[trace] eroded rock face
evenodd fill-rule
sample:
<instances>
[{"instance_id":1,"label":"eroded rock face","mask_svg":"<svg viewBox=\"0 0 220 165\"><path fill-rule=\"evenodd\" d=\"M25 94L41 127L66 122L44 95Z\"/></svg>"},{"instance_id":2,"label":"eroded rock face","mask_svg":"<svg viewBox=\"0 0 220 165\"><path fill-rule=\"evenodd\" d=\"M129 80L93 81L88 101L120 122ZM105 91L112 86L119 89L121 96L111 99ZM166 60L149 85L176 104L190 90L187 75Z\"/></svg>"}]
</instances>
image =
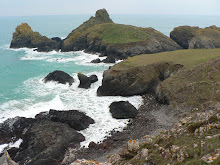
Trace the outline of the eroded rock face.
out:
<instances>
[{"instance_id":1,"label":"eroded rock face","mask_svg":"<svg viewBox=\"0 0 220 165\"><path fill-rule=\"evenodd\" d=\"M21 48L25 47L30 48L37 48L37 50L46 52L54 50L58 51L60 46L60 42L57 42L57 40L50 39L45 36L40 35L38 32L34 32L31 28L27 23L22 23L21 25L17 26L16 30L13 34L13 38L10 45L10 48Z\"/></svg>"},{"instance_id":2,"label":"eroded rock face","mask_svg":"<svg viewBox=\"0 0 220 165\"><path fill-rule=\"evenodd\" d=\"M20 164L34 165L38 165L40 164L44 165L51 164L59 164L63 157L65 150L71 143L75 145L80 143L81 141L85 140L84 136L79 133L75 130L71 128L66 124L62 123L54 122L47 120L38 120L38 121L34 123L30 129L26 132L23 139L23 143L21 144L19 152L15 155L14 154L13 160L14 160Z\"/></svg>"},{"instance_id":3,"label":"eroded rock face","mask_svg":"<svg viewBox=\"0 0 220 165\"><path fill-rule=\"evenodd\" d=\"M54 71L48 74L43 80L45 83L49 81L56 81L56 82L64 84L69 83L70 87L74 81L74 79L68 74L62 71L57 70L55 71Z\"/></svg>"},{"instance_id":4,"label":"eroded rock face","mask_svg":"<svg viewBox=\"0 0 220 165\"><path fill-rule=\"evenodd\" d=\"M185 49L207 49L220 48L220 28L215 26L213 26L207 27L203 29L198 27L185 26L175 27L174 29L170 34L171 39L172 39Z\"/></svg>"},{"instance_id":5,"label":"eroded rock face","mask_svg":"<svg viewBox=\"0 0 220 165\"><path fill-rule=\"evenodd\" d=\"M108 70L104 72L103 77L102 84L103 85L98 88L97 93L100 96L127 96L138 95L151 92L154 92L159 82L162 81L167 78L172 74L176 72L181 68L183 67L183 66L175 64L165 63L160 63L158 64L153 64L145 66L140 66L130 67L126 69L121 70L116 68L117 67L113 67Z\"/></svg>"},{"instance_id":6,"label":"eroded rock face","mask_svg":"<svg viewBox=\"0 0 220 165\"><path fill-rule=\"evenodd\" d=\"M78 77L80 81L80 83L78 87L81 88L85 88L86 89L90 88L91 84L97 81L98 81L98 79L96 75L92 75L88 77L85 75L81 73L78 73Z\"/></svg>"},{"instance_id":7,"label":"eroded rock face","mask_svg":"<svg viewBox=\"0 0 220 165\"><path fill-rule=\"evenodd\" d=\"M41 113L35 117L38 119L48 119L53 121L54 122L66 123L67 124L72 128L79 131L84 129L88 128L89 125L94 123L94 120L86 115L82 112L80 112L76 110L63 111L53 110L52 109L48 112L50 113L45 112Z\"/></svg>"},{"instance_id":8,"label":"eroded rock face","mask_svg":"<svg viewBox=\"0 0 220 165\"><path fill-rule=\"evenodd\" d=\"M135 118L137 116L138 112L138 110L131 104L127 101L121 101L117 102L113 102L110 106L110 112L112 113L112 117L118 119L122 119Z\"/></svg>"}]
</instances>

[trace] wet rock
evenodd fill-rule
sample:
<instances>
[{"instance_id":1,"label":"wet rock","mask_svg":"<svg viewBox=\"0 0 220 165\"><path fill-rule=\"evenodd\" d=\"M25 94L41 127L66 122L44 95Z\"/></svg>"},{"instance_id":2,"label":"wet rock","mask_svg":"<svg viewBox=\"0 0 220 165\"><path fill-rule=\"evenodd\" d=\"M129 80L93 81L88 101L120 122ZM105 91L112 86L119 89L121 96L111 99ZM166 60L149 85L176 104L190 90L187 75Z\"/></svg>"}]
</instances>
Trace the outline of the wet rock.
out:
<instances>
[{"instance_id":1,"label":"wet rock","mask_svg":"<svg viewBox=\"0 0 220 165\"><path fill-rule=\"evenodd\" d=\"M101 63L101 61L98 57L97 59L91 61L91 63Z\"/></svg>"},{"instance_id":2,"label":"wet rock","mask_svg":"<svg viewBox=\"0 0 220 165\"><path fill-rule=\"evenodd\" d=\"M64 84L69 83L70 87L74 81L73 77L72 77L68 74L62 71L56 70L52 72L47 75L43 80L45 83L49 81L56 81L56 82Z\"/></svg>"},{"instance_id":3,"label":"wet rock","mask_svg":"<svg viewBox=\"0 0 220 165\"><path fill-rule=\"evenodd\" d=\"M103 63L115 63L116 62L115 59L116 58L114 58L110 56L110 57L105 58L107 59L102 60Z\"/></svg>"},{"instance_id":4,"label":"wet rock","mask_svg":"<svg viewBox=\"0 0 220 165\"><path fill-rule=\"evenodd\" d=\"M37 120L43 119L52 120L54 122L66 123L67 124L72 128L79 131L85 129L89 127L89 125L94 123L94 120L86 115L82 112L80 112L76 110L63 111L53 110L52 109L48 112L50 113L41 113L38 115L36 117Z\"/></svg>"},{"instance_id":5,"label":"wet rock","mask_svg":"<svg viewBox=\"0 0 220 165\"><path fill-rule=\"evenodd\" d=\"M68 126L68 125L64 123L60 123L47 120L38 120L38 121L34 123L30 129L26 132L23 139L23 143L21 144L19 152L15 155L13 155L13 159L20 164L33 165L39 165L39 164L43 165L54 164L52 165L60 164L61 161L65 152L65 149L71 144L78 144L82 141L85 140L84 136Z\"/></svg>"},{"instance_id":6,"label":"wet rock","mask_svg":"<svg viewBox=\"0 0 220 165\"><path fill-rule=\"evenodd\" d=\"M80 83L78 87L81 88L85 88L86 89L90 88L91 84L97 81L98 81L98 79L96 75L92 75L89 77L88 77L85 75L81 73L78 73L78 77L80 81Z\"/></svg>"},{"instance_id":7,"label":"wet rock","mask_svg":"<svg viewBox=\"0 0 220 165\"><path fill-rule=\"evenodd\" d=\"M110 112L112 113L112 117L117 119L121 119L134 118L137 116L138 112L138 110L131 104L127 101L121 101L117 102L113 102L110 106Z\"/></svg>"},{"instance_id":8,"label":"wet rock","mask_svg":"<svg viewBox=\"0 0 220 165\"><path fill-rule=\"evenodd\" d=\"M100 146L94 142L92 142L94 141L90 142L88 147L92 149L96 149L96 150L100 149Z\"/></svg>"},{"instance_id":9,"label":"wet rock","mask_svg":"<svg viewBox=\"0 0 220 165\"><path fill-rule=\"evenodd\" d=\"M22 137L24 132L34 123L34 119L21 117L17 117L6 120L4 123L0 123L0 144L10 143L11 141L15 141Z\"/></svg>"}]
</instances>

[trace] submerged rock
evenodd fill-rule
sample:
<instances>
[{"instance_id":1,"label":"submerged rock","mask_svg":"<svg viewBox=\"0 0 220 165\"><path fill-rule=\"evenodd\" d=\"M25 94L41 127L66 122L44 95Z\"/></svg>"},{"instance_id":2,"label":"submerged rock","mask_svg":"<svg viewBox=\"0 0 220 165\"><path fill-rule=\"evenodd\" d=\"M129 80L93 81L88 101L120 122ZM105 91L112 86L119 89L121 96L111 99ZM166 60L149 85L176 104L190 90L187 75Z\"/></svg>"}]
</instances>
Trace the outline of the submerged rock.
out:
<instances>
[{"instance_id":1,"label":"submerged rock","mask_svg":"<svg viewBox=\"0 0 220 165\"><path fill-rule=\"evenodd\" d=\"M113 102L110 106L110 112L112 113L112 117L118 119L122 119L135 118L137 116L138 112L138 110L131 104L127 101L121 101L117 102Z\"/></svg>"},{"instance_id":2,"label":"submerged rock","mask_svg":"<svg viewBox=\"0 0 220 165\"><path fill-rule=\"evenodd\" d=\"M56 81L56 82L64 84L69 83L70 87L74 81L73 77L72 77L68 74L62 71L57 70L55 71L54 71L48 74L43 80L45 83L49 81Z\"/></svg>"},{"instance_id":3,"label":"submerged rock","mask_svg":"<svg viewBox=\"0 0 220 165\"><path fill-rule=\"evenodd\" d=\"M91 63L101 63L101 61L98 57L97 59L91 61Z\"/></svg>"},{"instance_id":4,"label":"submerged rock","mask_svg":"<svg viewBox=\"0 0 220 165\"><path fill-rule=\"evenodd\" d=\"M78 77L80 81L80 83L78 87L81 88L85 88L86 89L90 88L91 84L97 81L98 81L98 79L96 75L92 75L89 77L88 77L85 75L81 73L78 73Z\"/></svg>"},{"instance_id":5,"label":"submerged rock","mask_svg":"<svg viewBox=\"0 0 220 165\"><path fill-rule=\"evenodd\" d=\"M46 52L54 50L58 51L60 46L60 42L58 42L55 40L50 39L45 36L40 35L38 32L34 32L31 28L27 23L22 23L21 25L17 26L16 30L13 34L13 38L10 45L10 48L21 48L25 47L30 48L39 48L36 50L42 51L46 51Z\"/></svg>"},{"instance_id":6,"label":"submerged rock","mask_svg":"<svg viewBox=\"0 0 220 165\"><path fill-rule=\"evenodd\" d=\"M94 120L86 115L82 112L80 112L76 110L63 111L53 110L52 109L47 113L43 112L36 116L36 119L49 119L53 121L54 122L66 123L67 124L72 128L79 131L85 129L89 127L89 125L94 123Z\"/></svg>"}]
</instances>

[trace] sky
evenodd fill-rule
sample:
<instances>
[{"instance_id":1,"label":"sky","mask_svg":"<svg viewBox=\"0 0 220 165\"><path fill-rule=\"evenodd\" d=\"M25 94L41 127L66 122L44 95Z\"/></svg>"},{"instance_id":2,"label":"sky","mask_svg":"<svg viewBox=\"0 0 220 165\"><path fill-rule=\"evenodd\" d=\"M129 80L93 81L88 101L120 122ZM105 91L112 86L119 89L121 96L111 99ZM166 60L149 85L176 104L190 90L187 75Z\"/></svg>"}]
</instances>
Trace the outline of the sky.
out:
<instances>
[{"instance_id":1,"label":"sky","mask_svg":"<svg viewBox=\"0 0 220 165\"><path fill-rule=\"evenodd\" d=\"M163 14L198 15L220 15L220 0L0 0L0 16L21 16L44 15L62 15L85 14L94 14L96 10L104 8L111 14Z\"/></svg>"}]
</instances>

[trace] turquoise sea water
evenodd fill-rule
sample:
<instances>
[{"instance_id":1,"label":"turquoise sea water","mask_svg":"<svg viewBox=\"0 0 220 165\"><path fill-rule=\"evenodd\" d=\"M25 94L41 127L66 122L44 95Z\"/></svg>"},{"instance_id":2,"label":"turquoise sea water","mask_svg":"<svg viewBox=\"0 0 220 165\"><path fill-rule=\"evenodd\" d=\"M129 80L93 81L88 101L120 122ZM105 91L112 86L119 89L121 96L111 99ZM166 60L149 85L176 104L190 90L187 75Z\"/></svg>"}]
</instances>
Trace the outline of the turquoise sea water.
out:
<instances>
[{"instance_id":1,"label":"turquoise sea water","mask_svg":"<svg viewBox=\"0 0 220 165\"><path fill-rule=\"evenodd\" d=\"M42 16L20 17L0 17L0 123L10 117L21 116L32 117L42 111L47 111L52 108L61 110L74 109L80 110L95 119L96 123L89 128L81 132L86 136L85 146L92 140L96 142L100 141L108 134L107 132L115 128L122 128L126 126L127 120L117 120L113 119L108 111L108 107L111 102L118 100L128 100L137 107L141 105L141 98L137 96L128 98L116 97L97 97L96 94L97 87L101 84L102 72L110 66L103 64L89 64L90 61L98 57L98 55L90 55L81 51L65 53L58 52L40 53L35 52L31 49L20 49L14 50L9 48L10 41L17 25L26 22L35 30L48 37L60 37L64 38L75 28L88 19L90 15L72 15L67 16ZM112 20L117 23L133 25L143 27L152 27L168 36L171 30L175 27L182 25L187 25L203 27L214 25L220 26L220 16L192 16L144 15L111 15ZM48 73L55 70L61 70L67 72L75 78L75 83L71 86L52 83L43 84L42 80ZM77 88L79 82L76 75L79 71L85 74L97 74L99 78L99 82L92 85L92 89L86 90Z\"/></svg>"}]
</instances>

